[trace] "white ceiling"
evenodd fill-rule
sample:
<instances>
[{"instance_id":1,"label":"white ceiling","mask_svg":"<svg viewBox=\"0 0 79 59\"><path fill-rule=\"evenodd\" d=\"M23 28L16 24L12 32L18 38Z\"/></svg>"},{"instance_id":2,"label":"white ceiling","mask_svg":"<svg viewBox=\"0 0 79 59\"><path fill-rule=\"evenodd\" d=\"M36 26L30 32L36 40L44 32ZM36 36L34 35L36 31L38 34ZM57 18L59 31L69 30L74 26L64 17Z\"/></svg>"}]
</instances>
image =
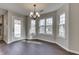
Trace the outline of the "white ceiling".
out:
<instances>
[{"instance_id":1,"label":"white ceiling","mask_svg":"<svg viewBox=\"0 0 79 59\"><path fill-rule=\"evenodd\" d=\"M33 5L34 3L4 3L0 3L0 8L12 11L23 15L28 15L32 10L33 12ZM62 6L64 4L60 3L36 3L35 2L36 6L36 11L37 11L41 14L51 12L56 10ZM39 12L42 10L43 10L43 12Z\"/></svg>"}]
</instances>

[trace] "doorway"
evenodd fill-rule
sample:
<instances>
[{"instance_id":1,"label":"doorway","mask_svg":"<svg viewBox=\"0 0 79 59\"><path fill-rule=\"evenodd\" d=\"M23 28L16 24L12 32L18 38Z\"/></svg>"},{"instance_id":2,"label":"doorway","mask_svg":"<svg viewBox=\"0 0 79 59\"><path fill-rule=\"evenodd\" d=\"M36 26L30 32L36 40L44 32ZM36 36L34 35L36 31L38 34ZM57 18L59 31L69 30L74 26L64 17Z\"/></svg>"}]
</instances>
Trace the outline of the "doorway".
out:
<instances>
[{"instance_id":1,"label":"doorway","mask_svg":"<svg viewBox=\"0 0 79 59\"><path fill-rule=\"evenodd\" d=\"M14 38L16 39L20 39L21 37L21 20L15 19L14 22Z\"/></svg>"}]
</instances>

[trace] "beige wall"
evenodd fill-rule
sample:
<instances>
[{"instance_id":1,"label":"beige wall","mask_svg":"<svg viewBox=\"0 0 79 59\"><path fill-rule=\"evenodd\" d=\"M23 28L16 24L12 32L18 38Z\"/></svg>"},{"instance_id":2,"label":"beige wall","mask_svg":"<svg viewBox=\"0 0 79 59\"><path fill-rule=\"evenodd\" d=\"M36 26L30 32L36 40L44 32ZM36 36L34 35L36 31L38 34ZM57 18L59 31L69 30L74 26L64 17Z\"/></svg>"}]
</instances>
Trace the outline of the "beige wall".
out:
<instances>
[{"instance_id":1,"label":"beige wall","mask_svg":"<svg viewBox=\"0 0 79 59\"><path fill-rule=\"evenodd\" d=\"M79 3L77 4L78 3L74 4L70 4L69 17L70 15L69 22L69 49L74 51L78 53L79 53L79 45L78 47L79 43L79 26L78 28L79 22Z\"/></svg>"}]
</instances>

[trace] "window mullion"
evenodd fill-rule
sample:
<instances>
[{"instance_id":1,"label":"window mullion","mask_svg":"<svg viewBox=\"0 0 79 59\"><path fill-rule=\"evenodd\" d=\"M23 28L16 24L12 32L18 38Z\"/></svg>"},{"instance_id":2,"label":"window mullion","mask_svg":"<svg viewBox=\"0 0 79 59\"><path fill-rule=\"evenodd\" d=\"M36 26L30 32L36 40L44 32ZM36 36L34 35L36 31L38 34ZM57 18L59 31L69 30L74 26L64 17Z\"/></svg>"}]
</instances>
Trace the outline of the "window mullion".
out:
<instances>
[{"instance_id":1,"label":"window mullion","mask_svg":"<svg viewBox=\"0 0 79 59\"><path fill-rule=\"evenodd\" d=\"M46 30L46 25L47 27L46 22L46 17L45 19L45 33L47 33Z\"/></svg>"}]
</instances>

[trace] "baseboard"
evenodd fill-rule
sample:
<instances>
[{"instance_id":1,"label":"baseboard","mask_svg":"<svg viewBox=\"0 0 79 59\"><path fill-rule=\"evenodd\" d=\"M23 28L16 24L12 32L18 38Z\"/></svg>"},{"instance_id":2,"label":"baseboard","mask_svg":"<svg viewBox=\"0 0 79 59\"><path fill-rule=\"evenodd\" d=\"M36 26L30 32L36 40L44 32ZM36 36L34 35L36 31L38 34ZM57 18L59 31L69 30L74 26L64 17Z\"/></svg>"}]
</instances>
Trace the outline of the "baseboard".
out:
<instances>
[{"instance_id":1,"label":"baseboard","mask_svg":"<svg viewBox=\"0 0 79 59\"><path fill-rule=\"evenodd\" d=\"M1 41L2 41L7 44L7 41L3 40L0 40Z\"/></svg>"},{"instance_id":2,"label":"baseboard","mask_svg":"<svg viewBox=\"0 0 79 59\"><path fill-rule=\"evenodd\" d=\"M75 54L79 54L79 52L72 50L69 49L65 47L54 41L52 41L41 39L37 39L39 40L46 41L51 43L55 43L56 44L62 48L67 51Z\"/></svg>"},{"instance_id":3,"label":"baseboard","mask_svg":"<svg viewBox=\"0 0 79 59\"><path fill-rule=\"evenodd\" d=\"M72 50L69 49L56 42L54 42L65 50L72 53L77 54L79 54L79 52Z\"/></svg>"},{"instance_id":4,"label":"baseboard","mask_svg":"<svg viewBox=\"0 0 79 59\"><path fill-rule=\"evenodd\" d=\"M65 50L68 51L69 49L63 46L57 42L55 42L56 44Z\"/></svg>"},{"instance_id":5,"label":"baseboard","mask_svg":"<svg viewBox=\"0 0 79 59\"><path fill-rule=\"evenodd\" d=\"M56 42L52 41L41 39L37 39L39 40L46 41L51 43L55 43Z\"/></svg>"},{"instance_id":6,"label":"baseboard","mask_svg":"<svg viewBox=\"0 0 79 59\"><path fill-rule=\"evenodd\" d=\"M68 50L71 52L79 55L79 52L72 50Z\"/></svg>"}]
</instances>

